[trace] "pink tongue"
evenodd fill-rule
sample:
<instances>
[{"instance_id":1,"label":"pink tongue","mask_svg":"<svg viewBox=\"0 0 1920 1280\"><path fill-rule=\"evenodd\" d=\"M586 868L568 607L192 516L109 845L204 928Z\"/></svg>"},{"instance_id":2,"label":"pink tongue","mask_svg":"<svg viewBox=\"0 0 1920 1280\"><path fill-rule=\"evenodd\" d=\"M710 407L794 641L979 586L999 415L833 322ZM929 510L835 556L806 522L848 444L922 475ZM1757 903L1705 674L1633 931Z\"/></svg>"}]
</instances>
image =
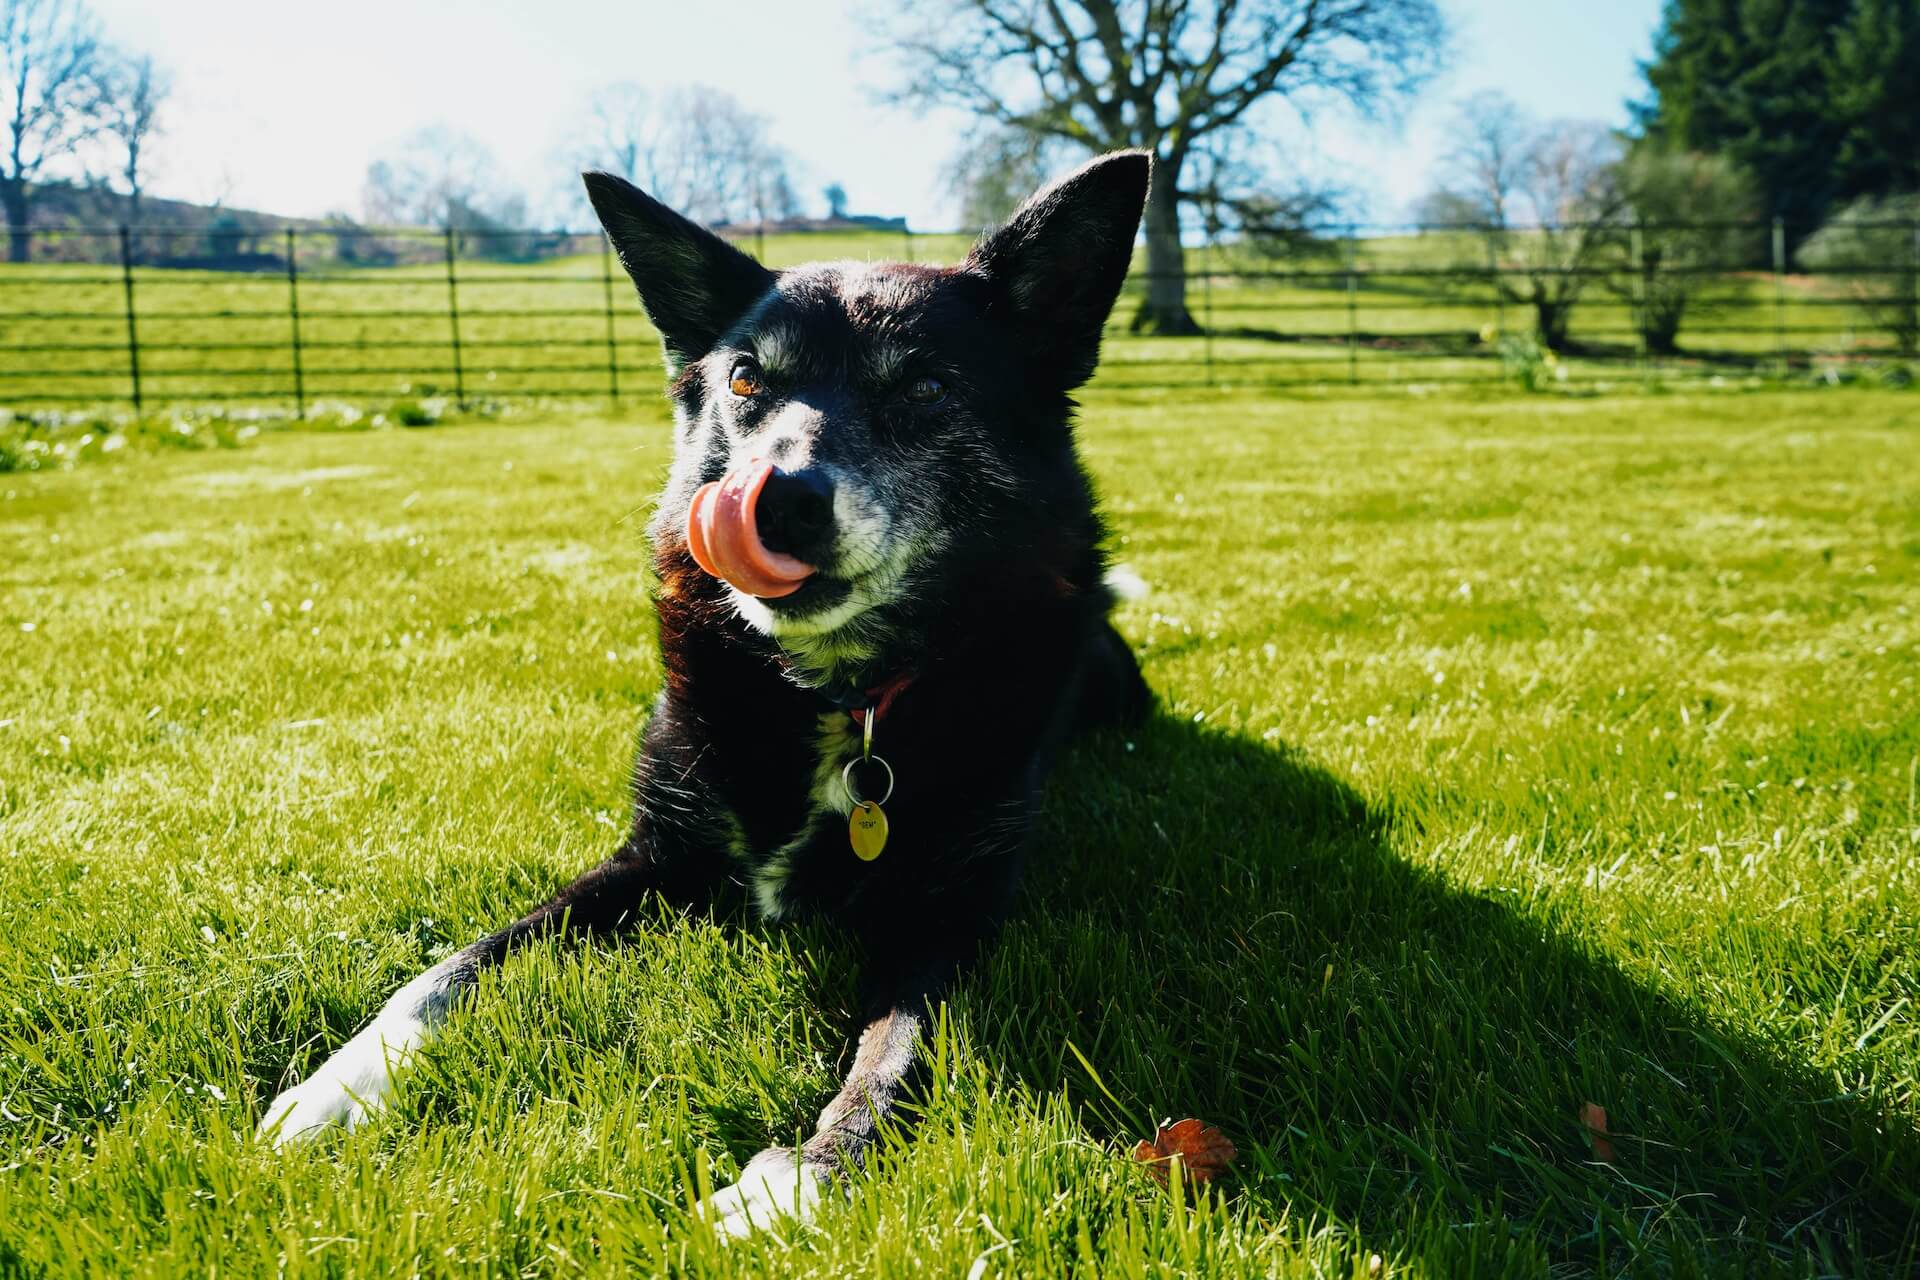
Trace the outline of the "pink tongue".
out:
<instances>
[{"instance_id":1,"label":"pink tongue","mask_svg":"<svg viewBox=\"0 0 1920 1280\"><path fill-rule=\"evenodd\" d=\"M754 515L759 494L775 469L770 461L754 460L727 473L721 480L707 484L697 491L690 508L687 533L690 552L703 570L747 594L765 599L791 595L816 570L794 557L768 549L758 535Z\"/></svg>"}]
</instances>

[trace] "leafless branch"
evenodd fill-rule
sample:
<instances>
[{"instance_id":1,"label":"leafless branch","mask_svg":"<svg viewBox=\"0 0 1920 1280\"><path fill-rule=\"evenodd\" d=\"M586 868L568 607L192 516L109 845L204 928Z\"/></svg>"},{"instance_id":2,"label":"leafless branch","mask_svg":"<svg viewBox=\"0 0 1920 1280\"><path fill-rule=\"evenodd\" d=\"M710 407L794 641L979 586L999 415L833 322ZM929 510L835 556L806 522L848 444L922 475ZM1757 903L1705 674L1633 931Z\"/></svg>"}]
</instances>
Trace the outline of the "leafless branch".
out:
<instances>
[{"instance_id":1,"label":"leafless branch","mask_svg":"<svg viewBox=\"0 0 1920 1280\"><path fill-rule=\"evenodd\" d=\"M71 155L99 126L96 68L101 50L92 16L77 0L0 0L0 126L5 128L6 155L0 159L0 181L24 183L38 180L49 161Z\"/></svg>"},{"instance_id":2,"label":"leafless branch","mask_svg":"<svg viewBox=\"0 0 1920 1280\"><path fill-rule=\"evenodd\" d=\"M1157 154L1156 191L1145 214L1153 307L1167 311L1170 331L1188 331L1177 216L1183 163L1205 139L1251 129L1262 103L1285 102L1302 111L1317 101L1338 100L1364 112L1381 112L1436 68L1443 51L1443 26L1434 0L908 0L873 15L901 69L894 99L918 105L957 108L998 126L1095 150L1142 147Z\"/></svg>"}]
</instances>

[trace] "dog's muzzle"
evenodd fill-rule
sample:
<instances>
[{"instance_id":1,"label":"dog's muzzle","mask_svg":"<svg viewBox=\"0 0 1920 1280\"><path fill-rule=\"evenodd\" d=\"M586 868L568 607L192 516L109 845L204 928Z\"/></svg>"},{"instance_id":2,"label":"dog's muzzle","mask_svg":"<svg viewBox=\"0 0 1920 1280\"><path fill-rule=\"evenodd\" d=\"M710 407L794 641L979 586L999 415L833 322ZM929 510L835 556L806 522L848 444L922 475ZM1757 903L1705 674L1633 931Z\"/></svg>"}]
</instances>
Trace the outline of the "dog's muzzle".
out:
<instances>
[{"instance_id":1,"label":"dog's muzzle","mask_svg":"<svg viewBox=\"0 0 1920 1280\"><path fill-rule=\"evenodd\" d=\"M831 553L834 529L832 484L815 468L791 473L779 470L770 462L755 458L696 491L689 510L687 533L689 549L699 567L748 595L767 599L789 596L817 571L815 567Z\"/></svg>"}]
</instances>

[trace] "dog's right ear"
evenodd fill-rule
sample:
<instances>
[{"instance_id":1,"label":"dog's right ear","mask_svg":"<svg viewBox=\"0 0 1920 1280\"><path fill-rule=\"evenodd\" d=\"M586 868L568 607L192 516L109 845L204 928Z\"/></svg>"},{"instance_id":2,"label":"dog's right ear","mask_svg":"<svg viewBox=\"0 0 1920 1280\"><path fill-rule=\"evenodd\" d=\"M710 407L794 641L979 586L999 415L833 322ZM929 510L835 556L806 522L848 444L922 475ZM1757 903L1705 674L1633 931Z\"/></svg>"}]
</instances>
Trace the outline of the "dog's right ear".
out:
<instances>
[{"instance_id":1,"label":"dog's right ear","mask_svg":"<svg viewBox=\"0 0 1920 1280\"><path fill-rule=\"evenodd\" d=\"M592 170L582 175L591 203L619 259L636 286L643 308L661 335L668 370L675 373L688 362L699 359L774 285L775 275L724 240L668 208L617 175Z\"/></svg>"},{"instance_id":2,"label":"dog's right ear","mask_svg":"<svg viewBox=\"0 0 1920 1280\"><path fill-rule=\"evenodd\" d=\"M1097 362L1102 330L1127 274L1151 176L1151 157L1144 151L1126 151L1100 156L1027 200L1004 226L985 235L974 247L962 267L985 277L996 288L996 305L1012 327L1031 372L1052 389L1068 391L1089 379Z\"/></svg>"}]
</instances>

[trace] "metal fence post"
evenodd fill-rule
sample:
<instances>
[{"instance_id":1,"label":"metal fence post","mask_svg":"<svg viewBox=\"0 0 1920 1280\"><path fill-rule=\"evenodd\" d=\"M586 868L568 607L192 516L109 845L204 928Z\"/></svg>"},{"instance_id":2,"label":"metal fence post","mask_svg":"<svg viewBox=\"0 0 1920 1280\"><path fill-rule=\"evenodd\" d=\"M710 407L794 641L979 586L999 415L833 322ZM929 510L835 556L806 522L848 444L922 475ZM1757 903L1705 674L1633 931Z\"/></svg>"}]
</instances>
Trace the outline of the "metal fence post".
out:
<instances>
[{"instance_id":1,"label":"metal fence post","mask_svg":"<svg viewBox=\"0 0 1920 1280\"><path fill-rule=\"evenodd\" d=\"M1920 216L1912 220L1910 232L1906 299L1907 313L1904 319L1907 327L1907 345L1902 354L1911 355L1920 349Z\"/></svg>"},{"instance_id":2,"label":"metal fence post","mask_svg":"<svg viewBox=\"0 0 1920 1280\"><path fill-rule=\"evenodd\" d=\"M132 271L132 245L130 228L124 224L119 227L129 369L131 381L131 399L137 414L143 411L143 403L136 318L134 281Z\"/></svg>"},{"instance_id":3,"label":"metal fence post","mask_svg":"<svg viewBox=\"0 0 1920 1280\"><path fill-rule=\"evenodd\" d=\"M456 401L463 410L466 406L457 291L455 231L450 225L445 231L445 258L447 273L450 326L450 343L455 383Z\"/></svg>"},{"instance_id":4,"label":"metal fence post","mask_svg":"<svg viewBox=\"0 0 1920 1280\"><path fill-rule=\"evenodd\" d=\"M1786 343L1786 330L1784 312L1784 279L1787 263L1784 219L1776 215L1772 222L1772 258L1774 293L1774 322L1776 342L1776 353L1782 377L1788 372L1789 364Z\"/></svg>"},{"instance_id":5,"label":"metal fence post","mask_svg":"<svg viewBox=\"0 0 1920 1280\"><path fill-rule=\"evenodd\" d=\"M290 343L296 412L296 418L304 418L304 379L297 277L297 247L295 230L290 227L285 231L290 330Z\"/></svg>"},{"instance_id":6,"label":"metal fence post","mask_svg":"<svg viewBox=\"0 0 1920 1280\"><path fill-rule=\"evenodd\" d=\"M1634 283L1635 326L1637 333L1637 350L1643 376L1650 371L1649 325L1650 317L1648 312L1651 269L1645 253L1644 230L1641 219L1637 216L1630 229L1630 257Z\"/></svg>"},{"instance_id":7,"label":"metal fence post","mask_svg":"<svg viewBox=\"0 0 1920 1280\"><path fill-rule=\"evenodd\" d=\"M617 347L614 304L612 254L610 238L603 231L603 287L605 306L605 324L610 403L617 407L619 398Z\"/></svg>"},{"instance_id":8,"label":"metal fence post","mask_svg":"<svg viewBox=\"0 0 1920 1280\"><path fill-rule=\"evenodd\" d=\"M1491 233L1484 236L1487 260L1488 280L1494 296L1496 310L1495 327L1496 340L1505 337L1505 316L1506 298L1500 275L1500 266L1495 237Z\"/></svg>"},{"instance_id":9,"label":"metal fence post","mask_svg":"<svg viewBox=\"0 0 1920 1280\"><path fill-rule=\"evenodd\" d=\"M1202 248L1202 277L1204 324L1203 337L1205 383L1210 388L1215 385L1214 354L1214 316L1212 279L1216 232L1213 221L1209 219Z\"/></svg>"},{"instance_id":10,"label":"metal fence post","mask_svg":"<svg viewBox=\"0 0 1920 1280\"><path fill-rule=\"evenodd\" d=\"M1347 263L1346 282L1348 331L1347 336L1348 366L1348 381L1350 385L1358 385L1357 338L1357 228L1349 224L1346 240L1346 259Z\"/></svg>"}]
</instances>

